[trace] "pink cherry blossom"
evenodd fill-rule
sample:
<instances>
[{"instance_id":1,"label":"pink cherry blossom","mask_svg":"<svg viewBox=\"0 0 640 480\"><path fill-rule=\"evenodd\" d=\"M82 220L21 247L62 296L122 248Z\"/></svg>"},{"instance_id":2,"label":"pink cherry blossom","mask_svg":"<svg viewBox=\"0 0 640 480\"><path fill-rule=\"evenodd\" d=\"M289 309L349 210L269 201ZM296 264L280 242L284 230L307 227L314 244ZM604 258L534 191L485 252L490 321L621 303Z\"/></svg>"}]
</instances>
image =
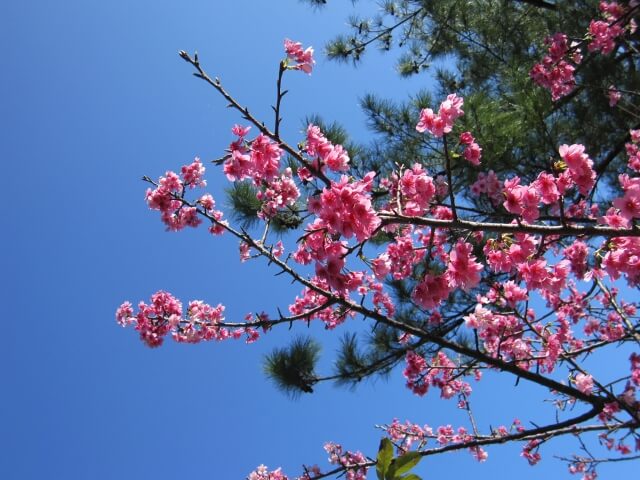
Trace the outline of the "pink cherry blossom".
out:
<instances>
[{"instance_id":1,"label":"pink cherry blossom","mask_svg":"<svg viewBox=\"0 0 640 480\"><path fill-rule=\"evenodd\" d=\"M616 86L611 85L608 89L609 106L612 107L616 106L622 97L622 94L614 87Z\"/></svg>"},{"instance_id":2,"label":"pink cherry blossom","mask_svg":"<svg viewBox=\"0 0 640 480\"><path fill-rule=\"evenodd\" d=\"M593 379L591 375L584 374L579 372L575 377L574 381L577 389L584 393L589 395L592 393L594 385Z\"/></svg>"},{"instance_id":3,"label":"pink cherry blossom","mask_svg":"<svg viewBox=\"0 0 640 480\"><path fill-rule=\"evenodd\" d=\"M181 168L181 175L183 179L184 184L190 188L202 187L206 187L206 181L202 178L205 172L205 168L197 156L194 161L194 162Z\"/></svg>"},{"instance_id":4,"label":"pink cherry blossom","mask_svg":"<svg viewBox=\"0 0 640 480\"><path fill-rule=\"evenodd\" d=\"M587 195L595 183L596 174L593 168L593 162L585 152L585 147L580 144L568 145L564 144L559 147L559 152L561 157L568 167L569 175L578 188L579 192L583 195Z\"/></svg>"},{"instance_id":5,"label":"pink cherry blossom","mask_svg":"<svg viewBox=\"0 0 640 480\"><path fill-rule=\"evenodd\" d=\"M447 298L452 290L447 279L444 275L439 275L435 276L430 274L426 274L420 283L418 283L412 293L412 300L417 304L426 309L432 309L438 306L441 302Z\"/></svg>"},{"instance_id":6,"label":"pink cherry blossom","mask_svg":"<svg viewBox=\"0 0 640 480\"><path fill-rule=\"evenodd\" d=\"M369 193L375 173L370 171L361 181L351 181L344 175L339 182L332 182L330 187L323 190L317 202L309 202L309 210L316 214L324 223L330 234L336 233L348 238L355 236L359 242L370 238L381 222L380 218L375 214Z\"/></svg>"},{"instance_id":7,"label":"pink cherry blossom","mask_svg":"<svg viewBox=\"0 0 640 480\"><path fill-rule=\"evenodd\" d=\"M416 163L411 168L404 171L403 176L398 180L402 200L404 205L403 214L410 216L418 216L423 215L428 208L431 201L434 197L436 193L436 188L432 177L427 174L422 165ZM392 188L392 195L396 194L396 188Z\"/></svg>"},{"instance_id":8,"label":"pink cherry blossom","mask_svg":"<svg viewBox=\"0 0 640 480\"><path fill-rule=\"evenodd\" d=\"M416 127L417 132L421 132L429 131L433 136L440 137L451 132L454 124L455 120L464 114L461 108L463 104L463 98L459 97L455 94L450 94L441 104L437 115L429 108L423 109L420 114L420 119Z\"/></svg>"},{"instance_id":9,"label":"pink cherry blossom","mask_svg":"<svg viewBox=\"0 0 640 480\"><path fill-rule=\"evenodd\" d=\"M575 87L576 83L574 76L575 68L570 62L579 63L581 58L580 54L569 56L569 47L566 34L561 33L557 33L552 36L547 38L544 42L549 46L547 55L543 58L542 62L534 65L529 74L533 81L539 85L550 90L552 95L552 100L556 101L572 92Z\"/></svg>"},{"instance_id":10,"label":"pink cherry blossom","mask_svg":"<svg viewBox=\"0 0 640 480\"><path fill-rule=\"evenodd\" d=\"M447 272L447 278L451 287L459 287L466 291L476 287L480 280L480 273L483 269L482 265L476 261L476 257L472 253L474 247L470 244L459 240L454 247L449 256L449 262Z\"/></svg>"},{"instance_id":11,"label":"pink cherry blossom","mask_svg":"<svg viewBox=\"0 0 640 480\"><path fill-rule=\"evenodd\" d=\"M480 165L481 153L482 149L477 143L473 142L464 149L463 154L464 158L470 163L476 166Z\"/></svg>"},{"instance_id":12,"label":"pink cherry blossom","mask_svg":"<svg viewBox=\"0 0 640 480\"><path fill-rule=\"evenodd\" d=\"M320 160L322 165L326 165L331 170L335 172L343 172L348 170L350 159L347 152L342 145L334 145L324 136L319 127L309 123L307 131L306 153L311 156L316 157Z\"/></svg>"},{"instance_id":13,"label":"pink cherry blossom","mask_svg":"<svg viewBox=\"0 0 640 480\"><path fill-rule=\"evenodd\" d=\"M308 74L311 74L315 61L313 57L314 50L311 46L303 50L302 44L299 42L295 42L285 38L284 43L285 51L289 59L294 60L295 64L289 68L301 70Z\"/></svg>"}]
</instances>

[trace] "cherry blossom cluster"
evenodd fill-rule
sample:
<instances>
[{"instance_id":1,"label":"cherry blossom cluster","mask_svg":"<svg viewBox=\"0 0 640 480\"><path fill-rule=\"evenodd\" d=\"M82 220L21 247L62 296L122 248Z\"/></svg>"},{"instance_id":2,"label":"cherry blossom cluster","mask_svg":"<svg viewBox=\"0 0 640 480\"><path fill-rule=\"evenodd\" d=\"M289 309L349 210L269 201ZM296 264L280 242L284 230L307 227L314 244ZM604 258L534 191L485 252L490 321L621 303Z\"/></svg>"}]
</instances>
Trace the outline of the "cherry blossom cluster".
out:
<instances>
[{"instance_id":1,"label":"cherry blossom cluster","mask_svg":"<svg viewBox=\"0 0 640 480\"><path fill-rule=\"evenodd\" d=\"M448 298L449 294L458 287L466 291L474 288L480 282L480 275L483 268L481 264L477 262L473 252L473 247L470 243L459 241L453 246L446 262L446 271L442 274L435 275L431 273L426 273L422 280L418 283L412 293L412 300L425 309L432 309Z\"/></svg>"},{"instance_id":2,"label":"cherry blossom cluster","mask_svg":"<svg viewBox=\"0 0 640 480\"><path fill-rule=\"evenodd\" d=\"M420 119L415 129L420 133L428 131L436 137L442 137L443 135L452 132L454 121L465 113L461 108L464 102L462 98L457 96L455 93L447 96L447 99L442 102L437 114L430 108L423 109L420 114Z\"/></svg>"},{"instance_id":3,"label":"cherry blossom cluster","mask_svg":"<svg viewBox=\"0 0 640 480\"><path fill-rule=\"evenodd\" d=\"M472 132L463 132L460 136L460 143L465 146L463 153L463 157L470 163L475 166L479 166L481 157L482 148L480 147L471 133Z\"/></svg>"},{"instance_id":4,"label":"cherry blossom cluster","mask_svg":"<svg viewBox=\"0 0 640 480\"><path fill-rule=\"evenodd\" d=\"M395 444L400 453L405 453L411 449L416 443L416 450L423 450L427 445L429 440L434 440L440 448L449 445L464 444L474 440L475 436L468 431L466 427L461 426L455 429L452 425L442 425L434 429L428 425L421 426L413 423L407 420L403 425L395 418L391 424L383 427L389 437ZM510 431L522 431L523 429L518 420L515 420L510 430L503 426L498 427L493 433L493 436L497 437L509 435ZM474 446L467 449L478 462L485 462L488 458L488 454L481 446Z\"/></svg>"},{"instance_id":5,"label":"cherry blossom cluster","mask_svg":"<svg viewBox=\"0 0 640 480\"><path fill-rule=\"evenodd\" d=\"M247 480L286 480L290 479L286 475L282 473L281 468L279 468L273 471L268 471L268 468L264 465L260 465L253 471L248 475Z\"/></svg>"},{"instance_id":6,"label":"cherry blossom cluster","mask_svg":"<svg viewBox=\"0 0 640 480\"><path fill-rule=\"evenodd\" d=\"M391 316L395 315L395 306L389 294L383 289L383 285L375 280L374 276L368 276L361 272L338 272L334 273L333 285L330 285L326 279L321 276L327 267L316 263L316 272L322 272L311 279L313 285L327 291L338 286L335 293L346 298L350 292L356 292L364 297L370 293L374 311ZM342 308L338 305L328 305L326 296L309 287L305 287L302 292L289 307L290 314L303 317L308 321L319 319L324 323L326 329L331 330L342 324L348 318L356 316L354 312Z\"/></svg>"},{"instance_id":7,"label":"cherry blossom cluster","mask_svg":"<svg viewBox=\"0 0 640 480\"><path fill-rule=\"evenodd\" d=\"M610 107L615 107L621 99L622 98L622 94L614 85L610 85L607 92Z\"/></svg>"},{"instance_id":8,"label":"cherry blossom cluster","mask_svg":"<svg viewBox=\"0 0 640 480\"><path fill-rule=\"evenodd\" d=\"M471 392L471 386L466 382L458 379L458 365L447 357L444 352L438 352L436 356L431 359L430 363L422 356L414 351L409 350L406 355L406 366L403 373L407 381L407 387L416 394L421 396L426 394L430 386L432 386L440 389L442 398L449 399L457 395L469 395Z\"/></svg>"},{"instance_id":9,"label":"cherry blossom cluster","mask_svg":"<svg viewBox=\"0 0 640 480\"><path fill-rule=\"evenodd\" d=\"M260 134L252 141L245 140L250 128L237 125L232 128L232 133L238 137L229 147L230 154L224 165L224 171L229 181L239 181L250 177L257 186L263 181L269 181L278 176L282 151L280 147L264 134Z\"/></svg>"},{"instance_id":10,"label":"cherry blossom cluster","mask_svg":"<svg viewBox=\"0 0 640 480\"><path fill-rule=\"evenodd\" d=\"M309 211L313 213L321 220L323 228L331 235L338 234L348 239L354 236L360 242L369 239L380 225L381 221L374 210L370 194L376 172L368 172L363 179L352 181L348 176L342 176L339 182L332 182L330 187L323 189L320 195L309 199L308 206Z\"/></svg>"},{"instance_id":11,"label":"cherry blossom cluster","mask_svg":"<svg viewBox=\"0 0 640 480\"><path fill-rule=\"evenodd\" d=\"M576 85L575 75L576 67L582 60L580 45L584 42L573 42L569 45L567 34L559 32L545 39L545 44L549 45L548 52L538 64L534 65L530 72L530 76L534 82L550 91L552 96L552 100L556 101L572 92ZM596 52L606 55L610 54L615 48L617 40L627 31L632 34L637 30L637 24L630 11L637 8L638 4L637 0L631 0L627 7L617 2L600 1L599 7L603 19L591 20L586 36L586 41L589 52ZM622 96L615 86L611 86L608 91L610 106L615 106Z\"/></svg>"},{"instance_id":12,"label":"cherry blossom cluster","mask_svg":"<svg viewBox=\"0 0 640 480\"><path fill-rule=\"evenodd\" d=\"M552 96L552 100L555 101L571 93L575 87L576 83L574 75L575 70L575 66L581 62L582 56L577 45L569 46L568 40L566 35L562 33L557 33L545 39L545 44L549 46L547 55L544 56L541 62L535 65L530 72L530 76L534 82L550 91Z\"/></svg>"},{"instance_id":13,"label":"cherry blossom cluster","mask_svg":"<svg viewBox=\"0 0 640 480\"><path fill-rule=\"evenodd\" d=\"M503 182L500 181L493 170L489 170L488 172L479 172L476 182L473 183L470 188L471 194L476 197L480 197L482 195L486 195L494 207L502 203L504 198L502 193L504 187Z\"/></svg>"},{"instance_id":14,"label":"cherry blossom cluster","mask_svg":"<svg viewBox=\"0 0 640 480\"><path fill-rule=\"evenodd\" d=\"M452 131L455 121L464 114L462 107L464 100L456 94L450 94L440 105L439 110L437 114L430 108L423 109L420 114L420 118L416 128L417 131L422 133L427 131L436 137L442 137ZM465 160L475 166L479 166L480 162L482 149L470 132L466 131L460 135L459 144L465 146L462 155Z\"/></svg>"},{"instance_id":15,"label":"cherry blossom cluster","mask_svg":"<svg viewBox=\"0 0 640 480\"><path fill-rule=\"evenodd\" d=\"M628 168L636 172L640 172L640 148L638 144L640 143L640 130L630 130L630 135L632 142L625 144L626 152L628 156Z\"/></svg>"},{"instance_id":16,"label":"cherry blossom cluster","mask_svg":"<svg viewBox=\"0 0 640 480\"><path fill-rule=\"evenodd\" d=\"M409 169L404 169L400 178L397 174L393 173L390 178L384 179L384 184L389 190L392 204L388 206L391 208L396 207L402 213L408 216L420 216L429 210L431 202L437 193L436 183L421 164L416 163Z\"/></svg>"},{"instance_id":17,"label":"cherry blossom cluster","mask_svg":"<svg viewBox=\"0 0 640 480\"><path fill-rule=\"evenodd\" d=\"M416 249L411 234L412 228L406 228L404 235L396 237L394 242L388 244L387 251L372 261L372 269L377 279L383 279L390 273L395 280L401 280L408 277L412 274L414 266L420 262L424 257L425 253L424 249Z\"/></svg>"},{"instance_id":18,"label":"cherry blossom cluster","mask_svg":"<svg viewBox=\"0 0 640 480\"><path fill-rule=\"evenodd\" d=\"M280 161L282 154L282 149L265 135L260 133L253 141L245 140L250 128L236 125L232 128L232 133L238 137L229 147L230 152L224 164L224 171L229 181L240 181L248 178L252 180L254 185L258 187L257 197L263 204L259 216L263 219L271 218L279 211L287 207L293 206L301 195L295 182L290 167L280 171Z\"/></svg>"},{"instance_id":19,"label":"cherry blossom cluster","mask_svg":"<svg viewBox=\"0 0 640 480\"><path fill-rule=\"evenodd\" d=\"M520 185L520 178L516 176L504 182L504 191L505 199L503 206L508 212L522 217L524 221L530 223L538 219L540 215L540 203L554 207L553 211L557 213L559 207L558 202L562 196L566 195L569 189L575 186L580 194L586 196L595 184L596 174L593 168L593 162L585 152L585 146L578 144L572 145L561 145L559 149L560 156L566 167L558 176L542 171L535 181L528 185Z\"/></svg>"},{"instance_id":20,"label":"cherry blossom cluster","mask_svg":"<svg viewBox=\"0 0 640 480\"><path fill-rule=\"evenodd\" d=\"M589 27L589 33L590 41L588 46L589 52L598 51L605 55L611 53L614 49L616 40L624 33L625 27L621 22L622 17L626 10L623 6L616 2L610 2L600 1L599 8L602 14L603 20L591 20ZM629 26L635 30L635 22Z\"/></svg>"},{"instance_id":21,"label":"cherry blossom cluster","mask_svg":"<svg viewBox=\"0 0 640 480\"><path fill-rule=\"evenodd\" d=\"M198 157L191 164L182 167L180 176L171 171L166 172L165 176L160 178L155 189L148 189L146 193L146 199L150 209L160 211L162 220L168 230L178 231L188 227L198 227L203 222L198 215L196 206L186 204L183 200L186 188L193 188L206 186L206 182L203 178L205 168ZM221 234L223 231L221 227L223 215L221 211L215 210L215 202L212 196L208 194L200 198L198 202L202 207L216 222L209 231L215 234Z\"/></svg>"},{"instance_id":22,"label":"cherry blossom cluster","mask_svg":"<svg viewBox=\"0 0 640 480\"><path fill-rule=\"evenodd\" d=\"M334 145L326 137L318 126L309 123L307 130L307 139L305 147L306 153L311 157L315 157L313 164L316 170L320 170L326 165L331 171L338 172L348 171L350 159L348 153L341 144ZM298 173L302 180L311 180L311 174L306 167L302 167Z\"/></svg>"},{"instance_id":23,"label":"cherry blossom cluster","mask_svg":"<svg viewBox=\"0 0 640 480\"><path fill-rule=\"evenodd\" d=\"M330 442L329 442L324 445L325 450L329 455L329 463L342 466L346 469L346 476L347 480L366 480L366 477L368 468L363 465L367 463L366 457L360 452L343 451L342 445Z\"/></svg>"},{"instance_id":24,"label":"cherry blossom cluster","mask_svg":"<svg viewBox=\"0 0 640 480\"><path fill-rule=\"evenodd\" d=\"M288 68L301 70L307 74L311 74L315 61L313 58L314 49L310 47L303 49L301 42L295 42L285 38L284 45L285 51L288 58L295 62L294 65L288 66Z\"/></svg>"},{"instance_id":25,"label":"cherry blossom cluster","mask_svg":"<svg viewBox=\"0 0 640 480\"><path fill-rule=\"evenodd\" d=\"M258 214L259 218L266 219L271 218L288 206L294 206L300 195L299 190L293 178L292 170L287 167L281 175L265 183L264 189L259 190L256 194L257 199L263 202L262 209Z\"/></svg>"},{"instance_id":26,"label":"cherry blossom cluster","mask_svg":"<svg viewBox=\"0 0 640 480\"><path fill-rule=\"evenodd\" d=\"M152 295L150 305L141 301L135 314L131 302L124 302L116 311L116 321L123 327L132 325L140 334L140 339L150 347L157 347L162 345L165 337L170 334L175 341L182 343L198 343L202 341L236 339L245 335L249 344L258 339L258 331L248 322L244 325L225 327L223 314L225 307L220 304L214 307L199 300L189 302L186 314L184 316L182 303L168 292L159 291ZM250 314L247 320L251 320Z\"/></svg>"}]
</instances>

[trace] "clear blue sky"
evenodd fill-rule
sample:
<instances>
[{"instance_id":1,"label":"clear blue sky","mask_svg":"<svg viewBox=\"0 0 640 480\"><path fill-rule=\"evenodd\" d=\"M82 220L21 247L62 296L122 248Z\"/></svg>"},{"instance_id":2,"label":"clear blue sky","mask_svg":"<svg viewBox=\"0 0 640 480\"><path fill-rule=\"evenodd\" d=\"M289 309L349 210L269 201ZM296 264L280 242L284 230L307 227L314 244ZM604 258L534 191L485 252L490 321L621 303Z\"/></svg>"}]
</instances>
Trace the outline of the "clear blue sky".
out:
<instances>
[{"instance_id":1,"label":"clear blue sky","mask_svg":"<svg viewBox=\"0 0 640 480\"><path fill-rule=\"evenodd\" d=\"M259 117L270 120L276 72L285 36L315 47L319 53L327 39L342 31L352 3L336 1L326 10L316 13L294 0L176 1L4 0L0 5L2 55L0 152L5 175L1 262L4 339L0 350L3 391L0 397L0 479L242 479L261 462L297 475L303 463L327 466L322 444L329 439L374 455L380 436L373 425L408 418L422 424L465 423L455 406L432 396L420 400L405 389L399 370L388 382L381 381L350 391L322 385L317 393L292 401L280 393L263 377L260 364L263 354L286 341L289 331L273 332L253 346L238 342L192 346L168 344L153 351L140 344L135 332L120 329L114 322L114 311L124 299L136 303L163 288L182 298L227 304L227 319L240 320L247 311L285 309L298 290L257 262L239 265L236 242L229 237L212 238L203 230L166 234L156 214L145 207L142 174L156 177L199 156L206 160L220 156L231 138L229 128L238 120L211 88L191 76L191 68L177 56L178 49L198 50L202 64ZM285 133L294 144L299 138L302 117L314 113L344 123L359 140L368 138L356 100L368 91L400 99L429 84L427 77L401 81L393 70L392 58L373 55L358 69L330 63L320 55L314 75L292 74L284 80L291 91L284 104ZM506 471L525 479L565 469L548 455L544 464L531 470L515 448L491 448L489 462L480 466L466 453L425 461L420 471L429 479L450 473L454 461L456 476L495 477ZM530 390L507 383L495 395L484 385L485 400L473 400L486 411L482 425L504 423L527 405ZM220 200L226 180L211 166L208 177L211 192ZM341 332L316 331L329 357ZM531 418L543 417L539 403L531 403Z\"/></svg>"}]
</instances>

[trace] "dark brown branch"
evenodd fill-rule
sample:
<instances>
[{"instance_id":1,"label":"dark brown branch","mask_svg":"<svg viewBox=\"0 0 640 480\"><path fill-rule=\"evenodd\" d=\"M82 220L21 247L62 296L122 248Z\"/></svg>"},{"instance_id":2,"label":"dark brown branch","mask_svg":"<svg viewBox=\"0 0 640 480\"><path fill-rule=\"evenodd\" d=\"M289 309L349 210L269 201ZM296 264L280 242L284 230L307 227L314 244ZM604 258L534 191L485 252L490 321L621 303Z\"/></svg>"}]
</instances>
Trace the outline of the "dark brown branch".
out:
<instances>
[{"instance_id":1,"label":"dark brown branch","mask_svg":"<svg viewBox=\"0 0 640 480\"><path fill-rule=\"evenodd\" d=\"M604 226L547 225L479 222L461 219L453 220L445 220L423 217L411 217L389 212L379 212L384 224L407 224L427 226L448 229L456 229L474 231L509 233L529 233L533 234L567 236L616 237L640 237L640 229L634 227L630 229L620 229Z\"/></svg>"},{"instance_id":2,"label":"dark brown branch","mask_svg":"<svg viewBox=\"0 0 640 480\"><path fill-rule=\"evenodd\" d=\"M580 427L579 424L594 417L600 413L598 409L593 409L585 413L576 417L560 422L504 436L496 437L497 436L486 437L463 443L449 445L420 452L423 456L429 456L452 451L474 447L478 447L495 444L500 444L515 441L527 441L539 439L547 439L568 434L578 434L593 431L597 431L610 430L622 428L638 428L637 422L627 422L616 426L604 425L588 425Z\"/></svg>"},{"instance_id":3,"label":"dark brown branch","mask_svg":"<svg viewBox=\"0 0 640 480\"><path fill-rule=\"evenodd\" d=\"M557 9L557 5L554 3L550 3L543 0L514 0L520 3L524 3L535 7L554 11Z\"/></svg>"},{"instance_id":4,"label":"dark brown branch","mask_svg":"<svg viewBox=\"0 0 640 480\"><path fill-rule=\"evenodd\" d=\"M280 111L281 103L282 99L287 92L282 92L282 81L283 75L286 70L286 65L285 61L281 61L279 65L279 69L277 83L277 91L276 104L274 108L275 115L274 134L280 143L279 131L281 120L280 115Z\"/></svg>"},{"instance_id":5,"label":"dark brown branch","mask_svg":"<svg viewBox=\"0 0 640 480\"><path fill-rule=\"evenodd\" d=\"M248 108L241 105L224 89L218 78L212 79L201 67L196 54L192 59L188 53L184 51L179 52L180 57L192 65L197 71L194 75L214 87L229 103L229 105L239 111L243 116L247 120L257 127L263 134L279 144L282 148L310 171L315 176L324 182L328 186L332 183L322 171L316 169L303 157L299 151L283 141L262 122L257 119L249 112Z\"/></svg>"}]
</instances>

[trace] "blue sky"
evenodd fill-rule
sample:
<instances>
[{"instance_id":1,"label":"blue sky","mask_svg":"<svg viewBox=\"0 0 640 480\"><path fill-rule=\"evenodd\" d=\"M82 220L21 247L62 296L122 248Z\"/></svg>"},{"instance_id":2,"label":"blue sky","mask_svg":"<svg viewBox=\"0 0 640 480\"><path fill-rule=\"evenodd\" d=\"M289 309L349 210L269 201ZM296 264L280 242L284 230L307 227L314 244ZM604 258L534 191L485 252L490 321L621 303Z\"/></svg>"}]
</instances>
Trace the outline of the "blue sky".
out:
<instances>
[{"instance_id":1,"label":"blue sky","mask_svg":"<svg viewBox=\"0 0 640 480\"><path fill-rule=\"evenodd\" d=\"M182 298L225 303L229 320L239 320L249 311L284 309L299 290L280 277L274 278L261 262L238 263L236 242L229 237L211 238L204 229L169 234L145 204L141 175L158 176L200 156L206 161L220 156L231 139L230 127L239 120L209 86L191 76L191 68L177 56L177 50L198 51L202 64L259 117L270 120L276 74L285 36L320 48L330 37L344 30L344 19L352 10L350 2L331 2L330 8L317 13L296 1L170 1L6 0L0 6L2 52L0 153L4 164L5 222L1 263L5 334L0 353L4 388L0 401L0 479L14 479L243 478L260 463L298 475L301 463L327 465L322 445L330 439L373 456L380 436L373 426L397 418L432 424L465 422L453 403L443 403L435 396L419 399L404 388L401 373L351 391L324 385L316 393L292 401L279 392L261 374L261 356L287 341L289 331L275 331L253 346L238 342L189 346L172 344L152 351L141 344L134 331L123 330L114 323L114 311L124 299L136 303L162 288ZM426 76L402 81L393 70L393 58L374 54L358 69L331 63L319 55L312 77L296 72L286 77L285 134L293 144L300 138L301 120L312 112L345 124L357 139L368 139L357 98L370 91L400 100L430 83ZM424 462L425 479L451 472L452 460L459 475L495 476L508 470L524 479L564 469L551 458L533 470L519 457L517 448L492 448L489 462L480 466L465 453ZM530 401L530 389L507 382L494 391L482 383L485 426L508 420L530 402L531 410L544 408ZM220 200L227 180L211 166L208 179L213 196ZM330 357L340 333L313 329Z\"/></svg>"}]
</instances>

